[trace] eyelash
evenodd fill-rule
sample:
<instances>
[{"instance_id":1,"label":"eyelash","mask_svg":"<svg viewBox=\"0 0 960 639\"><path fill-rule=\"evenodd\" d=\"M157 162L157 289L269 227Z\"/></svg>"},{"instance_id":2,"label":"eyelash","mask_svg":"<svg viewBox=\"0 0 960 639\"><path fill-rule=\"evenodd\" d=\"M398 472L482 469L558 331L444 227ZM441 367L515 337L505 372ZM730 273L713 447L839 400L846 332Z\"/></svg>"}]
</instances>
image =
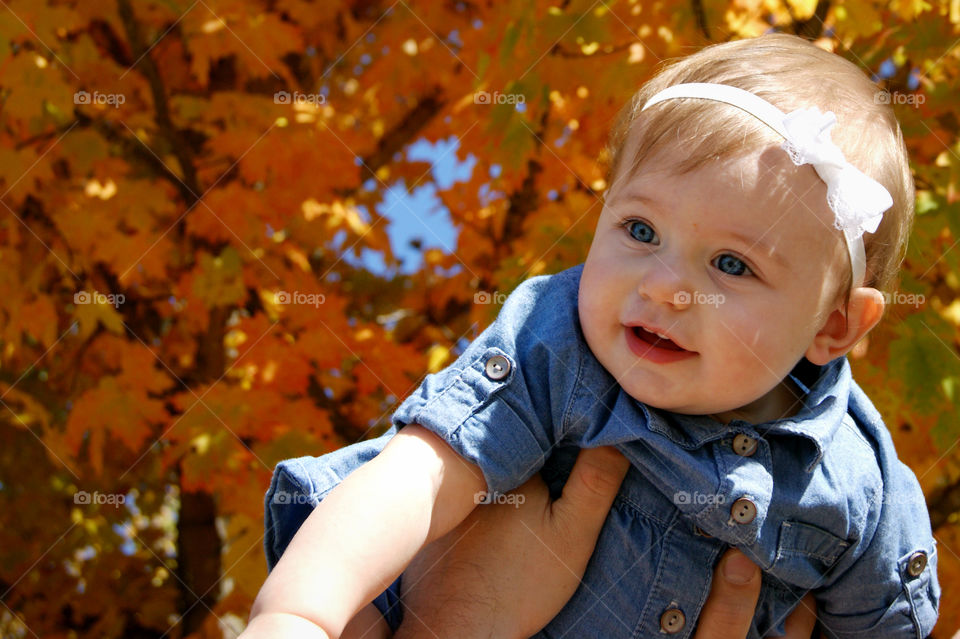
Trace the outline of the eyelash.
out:
<instances>
[{"instance_id":1,"label":"eyelash","mask_svg":"<svg viewBox=\"0 0 960 639\"><path fill-rule=\"evenodd\" d=\"M653 226L642 220L634 218L628 218L619 222L618 226L624 230L629 237L631 239L638 242L643 242L632 236L630 229L631 225L638 223L644 224L653 230Z\"/></svg>"},{"instance_id":2,"label":"eyelash","mask_svg":"<svg viewBox=\"0 0 960 639\"><path fill-rule=\"evenodd\" d=\"M722 274L734 277L740 277L755 276L754 272L744 259L732 253L723 253L710 261ZM634 218L628 218L618 222L618 227L624 230L630 239L642 243L654 243L652 242L644 242L634 237L630 229L633 224L638 223L643 224L653 230L652 226L642 220ZM731 257L736 260L744 269L742 273L729 273L720 269L718 263L718 261L725 257Z\"/></svg>"},{"instance_id":3,"label":"eyelash","mask_svg":"<svg viewBox=\"0 0 960 639\"><path fill-rule=\"evenodd\" d=\"M730 253L723 253L710 262L715 265L717 269L721 271L724 275L729 275L733 277L742 277L755 275L752 270L743 259ZM723 271L718 267L718 261L725 257L731 257L737 260L738 263L743 266L744 271L742 273L734 274Z\"/></svg>"}]
</instances>

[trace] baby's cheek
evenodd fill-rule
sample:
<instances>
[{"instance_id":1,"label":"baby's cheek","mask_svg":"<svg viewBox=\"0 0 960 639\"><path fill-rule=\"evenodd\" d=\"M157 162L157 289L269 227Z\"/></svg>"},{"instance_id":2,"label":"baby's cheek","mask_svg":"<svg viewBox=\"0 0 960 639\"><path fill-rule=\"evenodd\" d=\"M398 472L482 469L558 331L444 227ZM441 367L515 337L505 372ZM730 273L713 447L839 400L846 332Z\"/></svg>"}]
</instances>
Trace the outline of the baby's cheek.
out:
<instances>
[{"instance_id":1,"label":"baby's cheek","mask_svg":"<svg viewBox=\"0 0 960 639\"><path fill-rule=\"evenodd\" d=\"M604 285L603 271L597 272L596 267L590 271L585 268L580 286L578 304L581 324L586 325L595 323L599 317L604 320L616 314L619 310L612 304L613 300L607 299L612 296L604 294L608 287Z\"/></svg>"},{"instance_id":2,"label":"baby's cheek","mask_svg":"<svg viewBox=\"0 0 960 639\"><path fill-rule=\"evenodd\" d=\"M612 337L612 327L610 323L603 314L602 306L595 304L590 303L580 308L580 318L581 328L588 345L596 355L601 355L597 350L602 350L603 344L609 341Z\"/></svg>"},{"instance_id":3,"label":"baby's cheek","mask_svg":"<svg viewBox=\"0 0 960 639\"><path fill-rule=\"evenodd\" d=\"M715 326L716 338L725 348L741 350L745 347L754 351L763 346L769 339L770 327L769 323L772 318L766 314L758 314L740 304L729 303L725 300L723 304L717 307L716 321L710 323Z\"/></svg>"},{"instance_id":4,"label":"baby's cheek","mask_svg":"<svg viewBox=\"0 0 960 639\"><path fill-rule=\"evenodd\" d=\"M767 317L761 322L755 317L746 314L724 319L717 338L722 341L728 356L727 360L729 365L762 378L768 377L771 369L775 371L783 365L779 360L784 358L782 339L776 318Z\"/></svg>"},{"instance_id":5,"label":"baby's cheek","mask_svg":"<svg viewBox=\"0 0 960 639\"><path fill-rule=\"evenodd\" d=\"M793 340L788 339L784 332L777 329L771 330L771 325L752 325L741 332L738 353L731 358L731 365L737 369L738 378L743 379L756 388L766 390L786 377L799 360Z\"/></svg>"}]
</instances>

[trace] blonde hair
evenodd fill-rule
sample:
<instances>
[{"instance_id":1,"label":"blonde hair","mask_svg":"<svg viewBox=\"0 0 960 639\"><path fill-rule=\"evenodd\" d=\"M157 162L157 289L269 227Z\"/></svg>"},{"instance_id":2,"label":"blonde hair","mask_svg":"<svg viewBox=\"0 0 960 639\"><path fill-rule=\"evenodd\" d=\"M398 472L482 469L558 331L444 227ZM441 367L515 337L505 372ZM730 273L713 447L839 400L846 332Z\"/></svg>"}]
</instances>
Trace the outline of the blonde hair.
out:
<instances>
[{"instance_id":1,"label":"blonde hair","mask_svg":"<svg viewBox=\"0 0 960 639\"><path fill-rule=\"evenodd\" d=\"M687 157L673 167L680 175L716 158L753 151L783 140L766 125L733 106L706 100L668 100L641 114L646 100L670 85L693 82L724 83L753 92L786 112L810 106L836 113L837 123L830 135L852 164L887 188L893 200L876 233L864 235L867 264L865 285L887 292L895 285L913 218L914 188L903 137L891 107L878 97L881 91L855 64L793 35L769 34L757 38L712 45L682 59L669 62L631 98L619 114L605 151L608 162L607 182L612 185L624 160L622 156L627 136L636 124L640 136L634 157L629 159L628 175L638 170L645 160L680 141Z\"/></svg>"}]
</instances>

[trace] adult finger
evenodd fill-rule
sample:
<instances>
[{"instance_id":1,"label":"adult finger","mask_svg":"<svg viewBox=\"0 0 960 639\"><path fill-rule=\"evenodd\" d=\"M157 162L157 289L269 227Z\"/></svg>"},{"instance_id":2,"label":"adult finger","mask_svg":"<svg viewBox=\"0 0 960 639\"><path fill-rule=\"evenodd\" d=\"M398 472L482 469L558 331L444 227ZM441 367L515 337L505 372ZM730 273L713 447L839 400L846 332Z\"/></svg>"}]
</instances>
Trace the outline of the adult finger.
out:
<instances>
[{"instance_id":1,"label":"adult finger","mask_svg":"<svg viewBox=\"0 0 960 639\"><path fill-rule=\"evenodd\" d=\"M810 639L812 633L816 622L816 604L812 594L808 593L801 601L799 606L788 616L785 622L785 635L784 639Z\"/></svg>"},{"instance_id":2,"label":"adult finger","mask_svg":"<svg viewBox=\"0 0 960 639\"><path fill-rule=\"evenodd\" d=\"M730 549L722 557L715 570L710 594L698 621L698 628L694 639L726 639L746 637L752 621L759 596L761 581L760 569L738 550Z\"/></svg>"},{"instance_id":3,"label":"adult finger","mask_svg":"<svg viewBox=\"0 0 960 639\"><path fill-rule=\"evenodd\" d=\"M581 450L560 497L551 507L551 513L556 520L570 524L567 530L580 536L580 540L589 539L591 551L630 465L626 458L612 446ZM579 540L568 540L571 544L576 545Z\"/></svg>"}]
</instances>

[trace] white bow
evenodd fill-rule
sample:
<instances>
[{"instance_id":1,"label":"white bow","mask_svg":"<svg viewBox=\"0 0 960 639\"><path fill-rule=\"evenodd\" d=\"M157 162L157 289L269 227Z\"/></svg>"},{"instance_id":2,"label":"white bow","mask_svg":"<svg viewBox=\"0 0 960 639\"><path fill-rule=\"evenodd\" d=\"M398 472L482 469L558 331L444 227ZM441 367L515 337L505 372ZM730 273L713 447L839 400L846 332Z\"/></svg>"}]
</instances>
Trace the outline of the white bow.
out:
<instances>
[{"instance_id":1,"label":"white bow","mask_svg":"<svg viewBox=\"0 0 960 639\"><path fill-rule=\"evenodd\" d=\"M893 205L892 197L884 187L848 162L839 148L831 141L830 130L836 123L834 112L821 113L815 106L807 109L798 109L783 117L783 126L786 132L786 139L782 145L796 165L811 164L827 187L827 202L835 214L835 227L843 231L849 241L860 239L864 232L874 233L878 227L884 212Z\"/></svg>"}]
</instances>

